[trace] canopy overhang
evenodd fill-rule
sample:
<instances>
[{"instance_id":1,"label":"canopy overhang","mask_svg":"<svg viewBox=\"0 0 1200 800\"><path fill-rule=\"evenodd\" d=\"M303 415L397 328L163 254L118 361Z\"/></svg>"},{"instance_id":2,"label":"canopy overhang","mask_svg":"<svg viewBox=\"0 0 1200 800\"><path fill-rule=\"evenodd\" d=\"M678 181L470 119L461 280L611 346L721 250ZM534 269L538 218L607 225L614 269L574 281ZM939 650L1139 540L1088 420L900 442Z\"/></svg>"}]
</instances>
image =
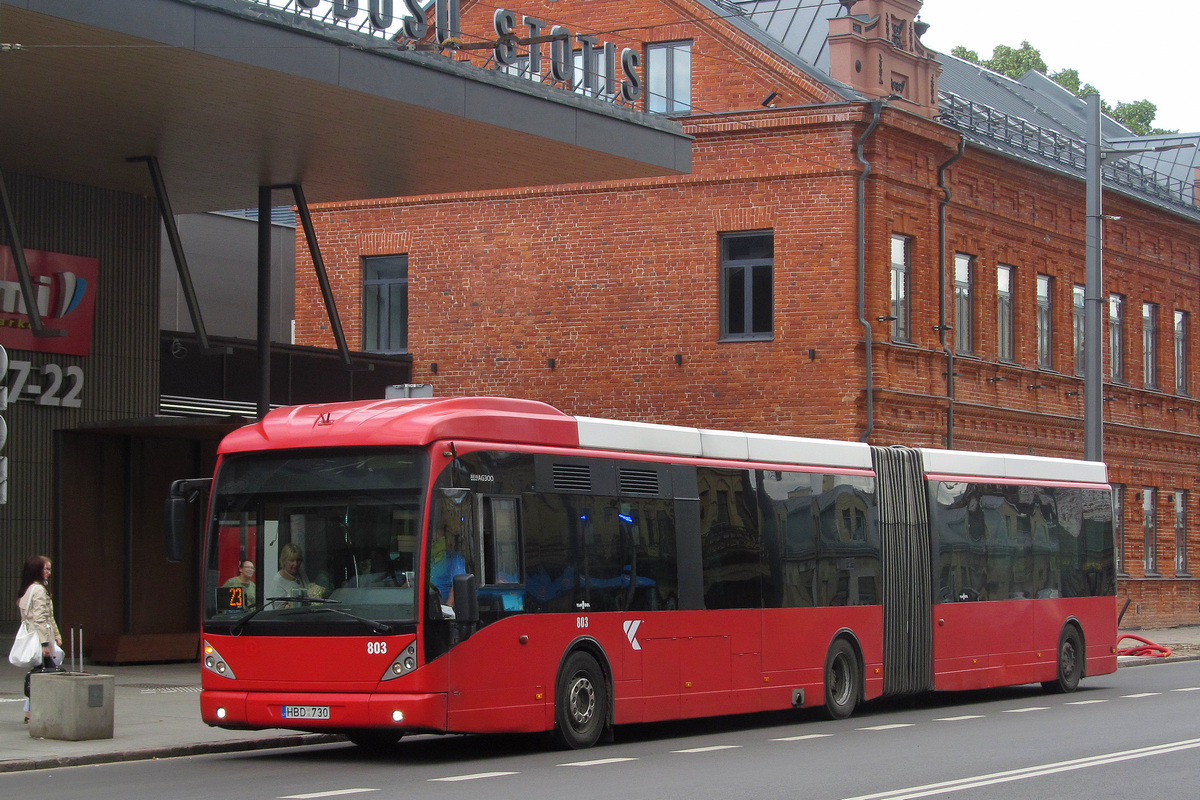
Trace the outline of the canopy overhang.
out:
<instances>
[{"instance_id":1,"label":"canopy overhang","mask_svg":"<svg viewBox=\"0 0 1200 800\"><path fill-rule=\"evenodd\" d=\"M244 0L3 0L0 4L0 170L140 194L154 193L146 167L126 159L154 155L160 164L176 214L257 206L259 185L301 184L310 203L680 174L691 170L691 141L676 122L457 61L437 53L409 51L389 42Z\"/></svg>"}]
</instances>

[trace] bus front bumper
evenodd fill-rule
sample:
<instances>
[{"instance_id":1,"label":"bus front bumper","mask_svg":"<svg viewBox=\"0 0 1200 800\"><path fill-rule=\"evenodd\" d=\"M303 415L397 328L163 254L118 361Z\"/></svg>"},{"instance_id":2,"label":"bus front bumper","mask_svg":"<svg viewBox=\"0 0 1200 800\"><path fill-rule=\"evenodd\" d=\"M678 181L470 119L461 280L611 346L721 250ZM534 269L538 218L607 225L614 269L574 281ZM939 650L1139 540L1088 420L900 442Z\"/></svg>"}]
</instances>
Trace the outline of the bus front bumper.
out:
<instances>
[{"instance_id":1,"label":"bus front bumper","mask_svg":"<svg viewBox=\"0 0 1200 800\"><path fill-rule=\"evenodd\" d=\"M280 728L316 732L332 732L356 729L392 729L406 733L422 731L432 732L445 731L447 723L447 699L444 693L410 694L259 692L247 692L206 690L201 693L201 718L209 725L231 729L259 729Z\"/></svg>"}]
</instances>

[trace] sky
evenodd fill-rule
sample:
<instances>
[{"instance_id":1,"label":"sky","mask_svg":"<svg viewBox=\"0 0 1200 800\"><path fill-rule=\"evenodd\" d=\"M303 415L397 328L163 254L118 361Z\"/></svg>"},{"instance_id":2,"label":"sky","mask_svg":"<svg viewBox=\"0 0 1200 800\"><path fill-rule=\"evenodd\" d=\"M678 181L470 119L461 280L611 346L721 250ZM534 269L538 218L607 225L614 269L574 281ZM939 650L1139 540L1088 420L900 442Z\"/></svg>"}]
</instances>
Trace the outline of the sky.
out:
<instances>
[{"instance_id":1,"label":"sky","mask_svg":"<svg viewBox=\"0 0 1200 800\"><path fill-rule=\"evenodd\" d=\"M925 0L920 19L931 26L921 40L926 46L947 54L958 44L976 51L982 59L990 58L995 45L1002 44L1017 48L1024 39L1040 51L1051 73L1064 68L1078 69L1082 81L1093 85L1110 105L1147 99L1157 105L1156 127L1184 132L1200 132L1200 117L1194 73L1200 17L1200 0L1163 3L1132 4L1126 0L1078 0L1074 2L1053 0Z\"/></svg>"}]
</instances>

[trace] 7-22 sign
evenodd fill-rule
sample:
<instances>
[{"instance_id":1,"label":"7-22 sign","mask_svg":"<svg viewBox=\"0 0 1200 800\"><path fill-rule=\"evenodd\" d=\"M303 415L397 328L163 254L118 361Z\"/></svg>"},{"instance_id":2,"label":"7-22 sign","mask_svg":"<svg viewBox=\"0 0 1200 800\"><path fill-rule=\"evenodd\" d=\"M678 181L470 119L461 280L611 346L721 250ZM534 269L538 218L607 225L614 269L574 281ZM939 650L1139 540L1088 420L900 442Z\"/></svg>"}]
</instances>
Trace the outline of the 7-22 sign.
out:
<instances>
[{"instance_id":1,"label":"7-22 sign","mask_svg":"<svg viewBox=\"0 0 1200 800\"><path fill-rule=\"evenodd\" d=\"M81 406L81 394L84 384L84 373L82 367L75 365L64 367L56 363L48 363L36 368L28 361L9 360L8 378L8 402L33 401L38 405L76 408Z\"/></svg>"}]
</instances>

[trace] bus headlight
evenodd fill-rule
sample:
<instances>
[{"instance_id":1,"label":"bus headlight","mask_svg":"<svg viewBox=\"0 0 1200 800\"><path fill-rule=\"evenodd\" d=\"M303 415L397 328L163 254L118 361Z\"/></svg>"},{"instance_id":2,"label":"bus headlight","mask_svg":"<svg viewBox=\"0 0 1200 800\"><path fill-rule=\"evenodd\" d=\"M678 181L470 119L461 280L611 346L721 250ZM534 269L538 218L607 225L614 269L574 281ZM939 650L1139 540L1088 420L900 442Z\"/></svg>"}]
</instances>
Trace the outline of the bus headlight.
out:
<instances>
[{"instance_id":1,"label":"bus headlight","mask_svg":"<svg viewBox=\"0 0 1200 800\"><path fill-rule=\"evenodd\" d=\"M382 677L381 681L391 680L407 674L416 669L416 641L414 640L399 654L389 666Z\"/></svg>"},{"instance_id":2,"label":"bus headlight","mask_svg":"<svg viewBox=\"0 0 1200 800\"><path fill-rule=\"evenodd\" d=\"M230 668L227 663L215 649L208 642L204 642L203 649L204 654L203 665L205 669L224 678L233 679L236 677L234 673Z\"/></svg>"}]
</instances>

